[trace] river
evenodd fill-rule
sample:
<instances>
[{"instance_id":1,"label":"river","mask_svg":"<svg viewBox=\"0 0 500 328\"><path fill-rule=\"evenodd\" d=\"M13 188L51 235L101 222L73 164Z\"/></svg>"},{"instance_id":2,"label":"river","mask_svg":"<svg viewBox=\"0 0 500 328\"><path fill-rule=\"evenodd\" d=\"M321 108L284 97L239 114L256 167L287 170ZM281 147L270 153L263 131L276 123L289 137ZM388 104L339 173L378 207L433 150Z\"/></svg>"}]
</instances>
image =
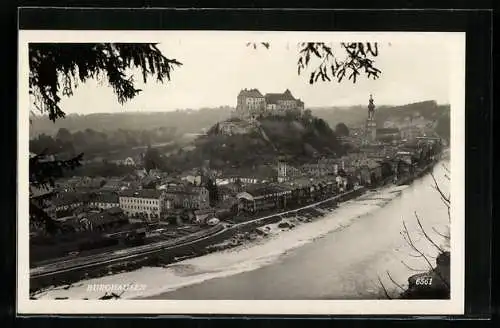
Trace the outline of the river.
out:
<instances>
[{"instance_id":1,"label":"river","mask_svg":"<svg viewBox=\"0 0 500 328\"><path fill-rule=\"evenodd\" d=\"M384 297L379 278L390 294L396 295L400 290L396 283L404 287L408 277L418 270L426 271L428 266L423 258L418 257L402 236L404 221L415 245L433 264L438 251L421 233L415 217L416 212L427 234L439 245L447 244L439 233L444 233L449 225L446 206L441 202L438 192L432 188L433 180L429 174L408 186L392 186L369 192L358 198L341 204L336 210L317 220L300 225L291 230L276 233L271 237L232 249L179 262L163 268L146 267L135 271L90 280L65 290L51 291L39 298L69 297L73 298L96 298L103 295L90 294L84 287L90 283L109 284L143 284L147 287L139 291L128 291L121 297L128 298L167 299L235 299L279 299L283 300L304 299L375 299ZM434 169L434 174L442 189L447 193L450 187L443 166L439 163Z\"/></svg>"}]
</instances>

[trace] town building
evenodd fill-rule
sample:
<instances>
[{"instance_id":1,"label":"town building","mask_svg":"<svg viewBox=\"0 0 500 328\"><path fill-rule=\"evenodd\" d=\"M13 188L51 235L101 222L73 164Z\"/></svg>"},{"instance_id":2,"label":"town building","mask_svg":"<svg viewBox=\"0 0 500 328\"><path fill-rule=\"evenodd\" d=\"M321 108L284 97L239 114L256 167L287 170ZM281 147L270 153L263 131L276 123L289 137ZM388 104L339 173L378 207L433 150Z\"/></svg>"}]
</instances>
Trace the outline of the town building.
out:
<instances>
[{"instance_id":1,"label":"town building","mask_svg":"<svg viewBox=\"0 0 500 328\"><path fill-rule=\"evenodd\" d=\"M306 174L310 176L317 177L329 175L337 175L339 166L337 159L329 158L322 158L317 161L318 162L303 164L302 169Z\"/></svg>"},{"instance_id":2,"label":"town building","mask_svg":"<svg viewBox=\"0 0 500 328\"><path fill-rule=\"evenodd\" d=\"M195 222L198 224L205 224L211 219L215 217L217 217L217 210L212 208L208 208L206 209L194 210Z\"/></svg>"},{"instance_id":3,"label":"town building","mask_svg":"<svg viewBox=\"0 0 500 328\"><path fill-rule=\"evenodd\" d=\"M58 221L64 229L75 232L82 231L105 231L129 224L129 221L120 208L112 208L102 212L96 213L88 212L80 215L61 218Z\"/></svg>"},{"instance_id":4,"label":"town building","mask_svg":"<svg viewBox=\"0 0 500 328\"><path fill-rule=\"evenodd\" d=\"M252 185L247 187L244 191L237 194L238 204L238 211L254 213L259 211L268 210L273 208L286 207L286 200L290 197L292 192L290 189L276 185L260 184L258 185Z\"/></svg>"},{"instance_id":5,"label":"town building","mask_svg":"<svg viewBox=\"0 0 500 328\"><path fill-rule=\"evenodd\" d=\"M82 206L87 202L88 198L88 194L80 192L62 192L57 194L57 196L51 201L51 205L48 209L49 212L57 215L58 212L66 212L74 210Z\"/></svg>"},{"instance_id":6,"label":"town building","mask_svg":"<svg viewBox=\"0 0 500 328\"><path fill-rule=\"evenodd\" d=\"M114 191L116 192L128 188L130 184L130 182L125 181L124 178L120 177L113 177L106 179L105 183L101 188L100 190L105 191Z\"/></svg>"},{"instance_id":7,"label":"town building","mask_svg":"<svg viewBox=\"0 0 500 328\"><path fill-rule=\"evenodd\" d=\"M236 112L239 117L247 119L250 118L255 118L259 115L264 113L266 109L266 103L265 98L258 89L245 89L241 90L237 97L237 101Z\"/></svg>"},{"instance_id":8,"label":"town building","mask_svg":"<svg viewBox=\"0 0 500 328\"><path fill-rule=\"evenodd\" d=\"M135 166L136 164L135 160L131 157L127 157L123 162L123 165L128 166Z\"/></svg>"},{"instance_id":9,"label":"town building","mask_svg":"<svg viewBox=\"0 0 500 328\"><path fill-rule=\"evenodd\" d=\"M396 143L400 141L401 139L401 134L402 134L399 128L378 128L376 131L376 140L380 142L387 143Z\"/></svg>"},{"instance_id":10,"label":"town building","mask_svg":"<svg viewBox=\"0 0 500 328\"><path fill-rule=\"evenodd\" d=\"M219 200L220 202L224 202L229 199L236 197L237 193L241 191L241 187L236 184L232 183L227 184L219 185L218 184L217 189Z\"/></svg>"},{"instance_id":11,"label":"town building","mask_svg":"<svg viewBox=\"0 0 500 328\"><path fill-rule=\"evenodd\" d=\"M412 141L416 140L417 137L421 137L423 136L422 129L417 126L413 125L408 125L401 128L401 138L404 140L408 141Z\"/></svg>"},{"instance_id":12,"label":"town building","mask_svg":"<svg viewBox=\"0 0 500 328\"><path fill-rule=\"evenodd\" d=\"M398 150L400 149L396 146L392 145L382 145L378 144L376 145L366 145L360 148L359 150L359 154L363 154L364 158L367 158L382 159L394 157Z\"/></svg>"},{"instance_id":13,"label":"town building","mask_svg":"<svg viewBox=\"0 0 500 328\"><path fill-rule=\"evenodd\" d=\"M116 207L120 207L119 197L117 193L113 192L99 192L94 198L90 200L89 207L104 210Z\"/></svg>"},{"instance_id":14,"label":"town building","mask_svg":"<svg viewBox=\"0 0 500 328\"><path fill-rule=\"evenodd\" d=\"M277 179L279 183L281 183L288 180L289 176L287 174L287 163L284 161L278 161L278 177Z\"/></svg>"},{"instance_id":15,"label":"town building","mask_svg":"<svg viewBox=\"0 0 500 328\"><path fill-rule=\"evenodd\" d=\"M172 206L170 201L164 197L164 196L160 191L151 189L145 189L141 190L130 190L122 191L119 195L119 205L126 215L133 217L141 217L148 220L159 219L162 213L168 210Z\"/></svg>"},{"instance_id":16,"label":"town building","mask_svg":"<svg viewBox=\"0 0 500 328\"><path fill-rule=\"evenodd\" d=\"M382 177L382 169L381 164L374 160L370 160L357 167L356 171L358 180L361 185L369 186L378 181L381 181Z\"/></svg>"},{"instance_id":17,"label":"town building","mask_svg":"<svg viewBox=\"0 0 500 328\"><path fill-rule=\"evenodd\" d=\"M206 180L206 178L202 173L200 169L194 169L187 171L183 172L180 176L180 181L181 179L183 185L186 182L198 186L203 184Z\"/></svg>"},{"instance_id":18,"label":"town building","mask_svg":"<svg viewBox=\"0 0 500 328\"><path fill-rule=\"evenodd\" d=\"M284 93L269 93L265 95L265 100L267 112L277 115L283 115L291 111L295 110L299 111L304 109L304 103L299 99L295 99L288 88Z\"/></svg>"},{"instance_id":19,"label":"town building","mask_svg":"<svg viewBox=\"0 0 500 328\"><path fill-rule=\"evenodd\" d=\"M229 183L251 184L268 183L276 180L276 171L273 167L265 165L261 165L250 168L241 167L239 168L229 168L225 170L223 174L223 178Z\"/></svg>"},{"instance_id":20,"label":"town building","mask_svg":"<svg viewBox=\"0 0 500 328\"><path fill-rule=\"evenodd\" d=\"M196 209L205 209L210 207L209 200L209 192L207 188L203 186L185 185L170 185L164 190L162 191L163 196L171 202L173 208L179 208L195 210Z\"/></svg>"}]
</instances>

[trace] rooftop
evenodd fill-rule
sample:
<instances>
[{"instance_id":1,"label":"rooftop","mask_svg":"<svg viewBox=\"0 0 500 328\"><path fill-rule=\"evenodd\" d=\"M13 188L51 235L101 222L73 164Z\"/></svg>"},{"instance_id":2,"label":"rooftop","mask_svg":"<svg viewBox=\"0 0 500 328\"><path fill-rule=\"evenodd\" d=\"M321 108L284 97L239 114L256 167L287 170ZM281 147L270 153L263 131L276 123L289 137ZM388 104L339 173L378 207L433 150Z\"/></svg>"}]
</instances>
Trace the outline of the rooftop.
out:
<instances>
[{"instance_id":1,"label":"rooftop","mask_svg":"<svg viewBox=\"0 0 500 328\"><path fill-rule=\"evenodd\" d=\"M383 134L388 133L386 134L392 133L390 134L396 133L400 134L400 130L397 128L377 128L376 131L377 134Z\"/></svg>"},{"instance_id":2,"label":"rooftop","mask_svg":"<svg viewBox=\"0 0 500 328\"><path fill-rule=\"evenodd\" d=\"M118 194L111 192L103 192L96 195L95 202L106 203L119 203L119 198Z\"/></svg>"},{"instance_id":3,"label":"rooftop","mask_svg":"<svg viewBox=\"0 0 500 328\"><path fill-rule=\"evenodd\" d=\"M121 209L117 208L112 208L110 210L98 213L88 215L87 218L92 224L94 227L97 226L105 224L110 223L127 220L125 216L122 216L123 212Z\"/></svg>"},{"instance_id":4,"label":"rooftop","mask_svg":"<svg viewBox=\"0 0 500 328\"><path fill-rule=\"evenodd\" d=\"M278 101L291 100L296 100L288 89L283 93L268 93L265 95L266 103L271 104L277 104Z\"/></svg>"},{"instance_id":5,"label":"rooftop","mask_svg":"<svg viewBox=\"0 0 500 328\"><path fill-rule=\"evenodd\" d=\"M240 91L239 96L242 96L256 98L264 98L264 97L260 92L258 89L244 89Z\"/></svg>"},{"instance_id":6,"label":"rooftop","mask_svg":"<svg viewBox=\"0 0 500 328\"><path fill-rule=\"evenodd\" d=\"M57 194L55 199L52 200L52 202L55 206L70 205L68 204L78 203L83 201L87 199L89 195L87 193L75 192L62 192L58 194Z\"/></svg>"},{"instance_id":7,"label":"rooftop","mask_svg":"<svg viewBox=\"0 0 500 328\"><path fill-rule=\"evenodd\" d=\"M245 192L255 197L260 196L272 194L282 192L285 190L275 185L261 184L257 184L259 185L251 185L245 188Z\"/></svg>"},{"instance_id":8,"label":"rooftop","mask_svg":"<svg viewBox=\"0 0 500 328\"><path fill-rule=\"evenodd\" d=\"M232 177L253 178L269 178L273 177L277 175L277 170L269 166L258 166L253 168L251 167L229 168L225 170L223 175L226 177Z\"/></svg>"},{"instance_id":9,"label":"rooftop","mask_svg":"<svg viewBox=\"0 0 500 328\"><path fill-rule=\"evenodd\" d=\"M167 186L165 190L166 195L171 194L187 194L191 195L199 193L201 188L206 188L202 186L182 185L178 185L180 186Z\"/></svg>"},{"instance_id":10,"label":"rooftop","mask_svg":"<svg viewBox=\"0 0 500 328\"><path fill-rule=\"evenodd\" d=\"M161 192L155 189L142 189L140 190L126 190L119 193L120 197L127 197L144 198L157 199L161 196Z\"/></svg>"}]
</instances>

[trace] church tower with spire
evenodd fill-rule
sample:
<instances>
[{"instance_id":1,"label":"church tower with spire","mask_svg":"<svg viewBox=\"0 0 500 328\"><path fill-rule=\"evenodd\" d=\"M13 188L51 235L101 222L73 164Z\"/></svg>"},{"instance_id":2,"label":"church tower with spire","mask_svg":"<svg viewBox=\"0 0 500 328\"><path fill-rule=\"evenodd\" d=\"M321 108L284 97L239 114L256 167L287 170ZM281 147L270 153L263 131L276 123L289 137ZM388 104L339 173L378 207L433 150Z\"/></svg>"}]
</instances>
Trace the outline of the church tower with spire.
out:
<instances>
[{"instance_id":1,"label":"church tower with spire","mask_svg":"<svg viewBox=\"0 0 500 328\"><path fill-rule=\"evenodd\" d=\"M368 143L374 143L376 140L376 136L377 124L375 118L375 108L374 101L372 95L370 95L368 107L368 117L366 123L365 142Z\"/></svg>"}]
</instances>

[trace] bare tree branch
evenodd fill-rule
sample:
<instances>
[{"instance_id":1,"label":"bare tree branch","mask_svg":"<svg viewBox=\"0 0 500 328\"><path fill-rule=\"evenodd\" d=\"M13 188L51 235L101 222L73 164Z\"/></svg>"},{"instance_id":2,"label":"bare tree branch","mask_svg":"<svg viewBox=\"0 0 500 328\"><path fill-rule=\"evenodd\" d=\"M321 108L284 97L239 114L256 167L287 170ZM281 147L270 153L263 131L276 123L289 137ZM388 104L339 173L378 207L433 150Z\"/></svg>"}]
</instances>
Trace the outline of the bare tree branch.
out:
<instances>
[{"instance_id":1,"label":"bare tree branch","mask_svg":"<svg viewBox=\"0 0 500 328\"><path fill-rule=\"evenodd\" d=\"M379 282L382 287L385 294L388 299L392 299L389 295L387 290L381 280L379 276L377 277L379 281Z\"/></svg>"},{"instance_id":2,"label":"bare tree branch","mask_svg":"<svg viewBox=\"0 0 500 328\"><path fill-rule=\"evenodd\" d=\"M414 214L416 218L418 225L421 231L427 240L440 252L444 252L444 250L435 243L428 235L423 227L416 211L415 210Z\"/></svg>"},{"instance_id":3,"label":"bare tree branch","mask_svg":"<svg viewBox=\"0 0 500 328\"><path fill-rule=\"evenodd\" d=\"M355 83L358 77L364 74L368 78L377 79L381 75L382 71L375 66L375 59L378 55L378 43L344 42L340 43L341 50L334 50L332 44L328 44L323 42L302 42L298 44L299 48L299 58L297 62L297 67L299 75L312 65L311 60L316 59L320 63L315 66L309 76L309 83L313 84L319 81L326 82L336 81L340 83L345 77ZM267 50L271 45L268 43L262 43L248 42L246 45L255 49L262 44Z\"/></svg>"},{"instance_id":4,"label":"bare tree branch","mask_svg":"<svg viewBox=\"0 0 500 328\"><path fill-rule=\"evenodd\" d=\"M446 203L450 203L450 198L445 196L445 195L440 188L432 172L430 174L433 180L435 185L435 189L439 192L441 196L446 202Z\"/></svg>"},{"instance_id":5,"label":"bare tree branch","mask_svg":"<svg viewBox=\"0 0 500 328\"><path fill-rule=\"evenodd\" d=\"M450 239L450 236L448 236L440 232L434 227L432 227L433 231L435 232L442 237L446 239Z\"/></svg>"},{"instance_id":6,"label":"bare tree branch","mask_svg":"<svg viewBox=\"0 0 500 328\"><path fill-rule=\"evenodd\" d=\"M404 292L406 290L392 278L389 272L390 271L386 271L387 275L393 284L394 284L398 287Z\"/></svg>"},{"instance_id":7,"label":"bare tree branch","mask_svg":"<svg viewBox=\"0 0 500 328\"><path fill-rule=\"evenodd\" d=\"M405 235L405 239L410 247L415 251L420 254L422 258L426 261L430 269L433 269L433 266L428 259L425 254L418 249L411 238L405 222L403 219L403 223Z\"/></svg>"},{"instance_id":8,"label":"bare tree branch","mask_svg":"<svg viewBox=\"0 0 500 328\"><path fill-rule=\"evenodd\" d=\"M407 268L412 271L419 272L424 272L428 269L416 269L411 267L403 261L401 259L401 263Z\"/></svg>"},{"instance_id":9,"label":"bare tree branch","mask_svg":"<svg viewBox=\"0 0 500 328\"><path fill-rule=\"evenodd\" d=\"M445 170L447 173L446 175L449 175L450 173L450 171L448 167L443 163L442 166Z\"/></svg>"},{"instance_id":10,"label":"bare tree branch","mask_svg":"<svg viewBox=\"0 0 500 328\"><path fill-rule=\"evenodd\" d=\"M433 266L426 255L417 248L414 243L410 236L409 232L406 225L405 221L403 219L404 233L404 238L407 242L410 247L414 250L421 255L421 257L425 260L429 267L433 272L437 274L441 281L445 284L448 289L449 285L439 272L435 270Z\"/></svg>"}]
</instances>

